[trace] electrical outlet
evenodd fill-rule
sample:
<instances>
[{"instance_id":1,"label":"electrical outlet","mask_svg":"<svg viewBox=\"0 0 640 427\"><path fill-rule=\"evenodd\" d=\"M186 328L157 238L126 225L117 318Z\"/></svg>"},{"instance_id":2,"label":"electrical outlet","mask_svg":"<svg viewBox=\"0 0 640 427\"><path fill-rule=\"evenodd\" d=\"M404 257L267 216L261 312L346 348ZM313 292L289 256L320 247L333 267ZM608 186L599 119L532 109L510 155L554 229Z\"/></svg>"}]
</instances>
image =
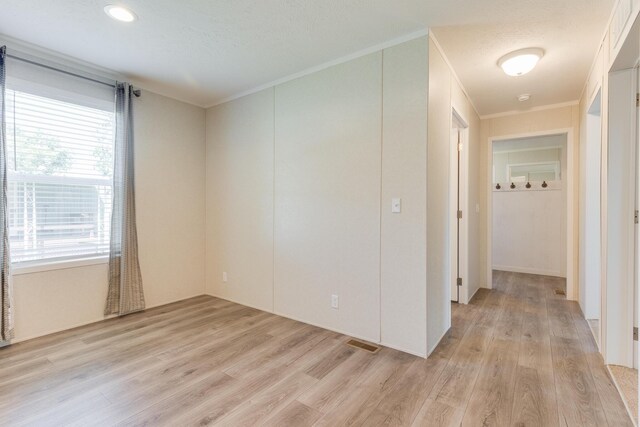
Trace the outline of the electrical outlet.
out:
<instances>
[{"instance_id":1,"label":"electrical outlet","mask_svg":"<svg viewBox=\"0 0 640 427\"><path fill-rule=\"evenodd\" d=\"M339 296L334 294L334 295L331 296L331 308L336 309L340 308L339 307Z\"/></svg>"},{"instance_id":2,"label":"electrical outlet","mask_svg":"<svg viewBox=\"0 0 640 427\"><path fill-rule=\"evenodd\" d=\"M401 199L399 198L392 198L392 202L391 211L393 213L401 213Z\"/></svg>"},{"instance_id":3,"label":"electrical outlet","mask_svg":"<svg viewBox=\"0 0 640 427\"><path fill-rule=\"evenodd\" d=\"M226 282L227 284L228 280L227 272L223 272L222 275L222 280L225 284Z\"/></svg>"}]
</instances>

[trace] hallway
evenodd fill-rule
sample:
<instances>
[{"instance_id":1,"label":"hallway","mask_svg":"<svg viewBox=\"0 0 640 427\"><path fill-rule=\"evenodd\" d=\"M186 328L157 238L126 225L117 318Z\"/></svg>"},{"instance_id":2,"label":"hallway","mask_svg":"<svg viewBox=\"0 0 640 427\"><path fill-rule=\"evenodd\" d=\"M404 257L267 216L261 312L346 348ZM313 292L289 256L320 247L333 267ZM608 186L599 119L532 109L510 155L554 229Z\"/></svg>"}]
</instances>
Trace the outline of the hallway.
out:
<instances>
[{"instance_id":1,"label":"hallway","mask_svg":"<svg viewBox=\"0 0 640 427\"><path fill-rule=\"evenodd\" d=\"M577 303L566 301L564 296L556 295L555 289L564 290L564 279L495 271L492 292L481 288L468 307L454 306L454 326L448 339L453 349L447 350L446 345L436 351L451 354L450 361L434 387L430 397L460 407L467 401L463 425L481 425L485 420L488 425L525 425L616 426L631 425L623 404L604 366L586 321L582 317Z\"/></svg>"}]
</instances>

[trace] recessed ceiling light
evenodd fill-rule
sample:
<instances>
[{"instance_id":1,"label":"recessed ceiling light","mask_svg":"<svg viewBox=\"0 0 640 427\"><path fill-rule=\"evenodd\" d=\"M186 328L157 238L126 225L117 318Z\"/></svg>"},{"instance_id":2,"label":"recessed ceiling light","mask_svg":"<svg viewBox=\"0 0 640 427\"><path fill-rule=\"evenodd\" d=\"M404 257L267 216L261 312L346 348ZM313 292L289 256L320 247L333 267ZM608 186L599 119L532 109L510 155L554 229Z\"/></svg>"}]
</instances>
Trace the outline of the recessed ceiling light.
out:
<instances>
[{"instance_id":1,"label":"recessed ceiling light","mask_svg":"<svg viewBox=\"0 0 640 427\"><path fill-rule=\"evenodd\" d=\"M523 102L528 101L530 99L531 95L529 94L522 94L517 97L518 101Z\"/></svg>"},{"instance_id":2,"label":"recessed ceiling light","mask_svg":"<svg viewBox=\"0 0 640 427\"><path fill-rule=\"evenodd\" d=\"M544 51L539 48L528 48L512 52L499 59L498 64L508 76L521 76L533 70L539 61L544 55Z\"/></svg>"},{"instance_id":3,"label":"recessed ceiling light","mask_svg":"<svg viewBox=\"0 0 640 427\"><path fill-rule=\"evenodd\" d=\"M105 13L112 18L124 22L134 22L137 18L136 14L130 10L122 6L112 5L107 5L104 9Z\"/></svg>"}]
</instances>

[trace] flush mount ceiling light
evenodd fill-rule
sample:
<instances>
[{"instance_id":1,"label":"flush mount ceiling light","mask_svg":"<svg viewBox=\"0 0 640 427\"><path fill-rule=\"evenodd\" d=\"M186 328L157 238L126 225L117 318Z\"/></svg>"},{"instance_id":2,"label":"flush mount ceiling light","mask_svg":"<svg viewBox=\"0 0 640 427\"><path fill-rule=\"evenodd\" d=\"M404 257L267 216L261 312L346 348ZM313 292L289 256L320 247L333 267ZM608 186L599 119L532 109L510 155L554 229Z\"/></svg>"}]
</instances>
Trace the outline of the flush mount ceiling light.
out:
<instances>
[{"instance_id":1,"label":"flush mount ceiling light","mask_svg":"<svg viewBox=\"0 0 640 427\"><path fill-rule=\"evenodd\" d=\"M518 101L523 102L528 101L530 99L531 95L529 94L522 94L517 97Z\"/></svg>"},{"instance_id":2,"label":"flush mount ceiling light","mask_svg":"<svg viewBox=\"0 0 640 427\"><path fill-rule=\"evenodd\" d=\"M521 76L528 73L536 66L538 62L544 55L544 51L539 48L526 48L528 49L523 49L512 52L500 58L498 64L508 76Z\"/></svg>"},{"instance_id":3,"label":"flush mount ceiling light","mask_svg":"<svg viewBox=\"0 0 640 427\"><path fill-rule=\"evenodd\" d=\"M110 17L116 20L124 22L134 22L137 18L136 14L130 10L122 6L112 5L107 5L104 9L105 13Z\"/></svg>"}]
</instances>

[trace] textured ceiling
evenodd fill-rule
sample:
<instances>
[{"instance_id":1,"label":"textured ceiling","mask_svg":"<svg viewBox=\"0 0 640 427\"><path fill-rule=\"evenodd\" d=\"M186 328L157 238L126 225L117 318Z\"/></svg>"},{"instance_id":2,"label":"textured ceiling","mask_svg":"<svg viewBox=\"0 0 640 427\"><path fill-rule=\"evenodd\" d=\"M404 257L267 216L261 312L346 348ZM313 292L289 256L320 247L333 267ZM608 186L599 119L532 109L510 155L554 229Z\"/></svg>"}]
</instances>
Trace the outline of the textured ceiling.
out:
<instances>
[{"instance_id":1,"label":"textured ceiling","mask_svg":"<svg viewBox=\"0 0 640 427\"><path fill-rule=\"evenodd\" d=\"M481 114L487 114L514 109L513 97L524 91L533 93L529 106L575 100L579 95L614 0L239 0L129 0L121 1L79 0L1 0L0 33L122 74L151 90L202 106L209 106L221 100L354 53L432 27ZM499 56L511 50L532 45L543 47L548 53L534 73L516 82L503 75L495 64ZM102 8L109 3L125 4L138 14L139 20L131 25L109 20Z\"/></svg>"},{"instance_id":2,"label":"textured ceiling","mask_svg":"<svg viewBox=\"0 0 640 427\"><path fill-rule=\"evenodd\" d=\"M510 111L526 110L531 108L578 100L593 62L615 0L555 1L517 1L518 7L530 13L511 19L505 19L499 14L478 23L467 25L456 25L431 28L480 114L488 115ZM505 54L515 50L529 47L542 47L545 51L545 55L534 70L528 74L520 77L508 77L497 65L497 60ZM516 99L519 94L532 94L529 101L521 102Z\"/></svg>"}]
</instances>

